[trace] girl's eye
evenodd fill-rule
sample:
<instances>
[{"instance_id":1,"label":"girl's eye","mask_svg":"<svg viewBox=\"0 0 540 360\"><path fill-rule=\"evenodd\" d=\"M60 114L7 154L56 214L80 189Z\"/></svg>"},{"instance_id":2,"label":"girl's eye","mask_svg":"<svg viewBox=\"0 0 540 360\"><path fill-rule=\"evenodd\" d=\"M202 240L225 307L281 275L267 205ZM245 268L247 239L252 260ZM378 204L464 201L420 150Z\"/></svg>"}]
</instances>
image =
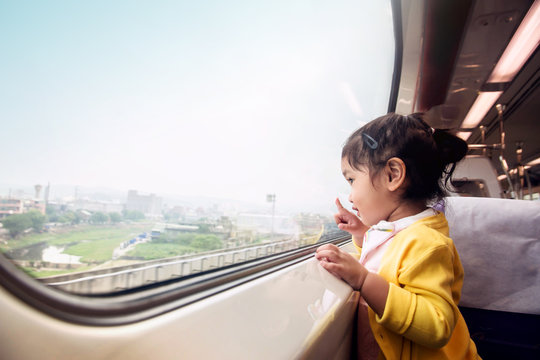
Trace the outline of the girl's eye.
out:
<instances>
[{"instance_id":1,"label":"girl's eye","mask_svg":"<svg viewBox=\"0 0 540 360\"><path fill-rule=\"evenodd\" d=\"M352 185L354 181L354 179L350 178L349 179L348 177L347 182L350 182L348 183Z\"/></svg>"}]
</instances>

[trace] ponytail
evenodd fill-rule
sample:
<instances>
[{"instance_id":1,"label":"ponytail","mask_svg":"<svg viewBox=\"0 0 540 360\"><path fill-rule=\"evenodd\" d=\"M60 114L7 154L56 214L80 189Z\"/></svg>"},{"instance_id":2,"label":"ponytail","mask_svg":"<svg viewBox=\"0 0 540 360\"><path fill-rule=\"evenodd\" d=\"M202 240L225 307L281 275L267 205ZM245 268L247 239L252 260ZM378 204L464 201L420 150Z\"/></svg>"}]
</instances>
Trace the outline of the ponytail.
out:
<instances>
[{"instance_id":1,"label":"ponytail","mask_svg":"<svg viewBox=\"0 0 540 360\"><path fill-rule=\"evenodd\" d=\"M465 141L443 129L435 129L433 135L434 140L437 146L440 158L443 165L450 165L448 164L456 163L465 157L468 149L468 145Z\"/></svg>"},{"instance_id":2,"label":"ponytail","mask_svg":"<svg viewBox=\"0 0 540 360\"><path fill-rule=\"evenodd\" d=\"M468 150L468 146L466 142L460 138L443 129L435 129L433 133L433 138L435 142L439 156L443 173L442 177L445 188L448 188L447 184L451 177L455 169L457 162L464 158Z\"/></svg>"}]
</instances>

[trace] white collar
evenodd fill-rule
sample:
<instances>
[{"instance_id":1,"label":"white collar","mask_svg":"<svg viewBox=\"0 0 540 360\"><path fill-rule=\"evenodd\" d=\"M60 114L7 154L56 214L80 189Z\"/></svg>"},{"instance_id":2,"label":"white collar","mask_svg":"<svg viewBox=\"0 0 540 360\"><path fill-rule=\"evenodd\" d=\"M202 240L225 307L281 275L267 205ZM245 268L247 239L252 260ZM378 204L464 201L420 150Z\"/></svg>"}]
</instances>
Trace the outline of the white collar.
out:
<instances>
[{"instance_id":1,"label":"white collar","mask_svg":"<svg viewBox=\"0 0 540 360\"><path fill-rule=\"evenodd\" d=\"M438 214L435 210L431 208L427 208L427 209L415 215L410 216L402 218L392 222L388 222L382 219L378 224L372 226L369 230L376 230L388 232L397 232L409 226L415 222L421 219Z\"/></svg>"}]
</instances>

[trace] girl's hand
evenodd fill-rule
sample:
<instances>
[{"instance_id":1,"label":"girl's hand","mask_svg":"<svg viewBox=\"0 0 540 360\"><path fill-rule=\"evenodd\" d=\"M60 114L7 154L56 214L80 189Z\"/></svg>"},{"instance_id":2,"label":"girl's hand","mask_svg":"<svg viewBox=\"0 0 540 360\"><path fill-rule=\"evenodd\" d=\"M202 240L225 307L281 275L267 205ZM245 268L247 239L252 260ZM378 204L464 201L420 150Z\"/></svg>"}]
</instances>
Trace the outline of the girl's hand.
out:
<instances>
[{"instance_id":1,"label":"girl's hand","mask_svg":"<svg viewBox=\"0 0 540 360\"><path fill-rule=\"evenodd\" d=\"M338 211L334 216L335 221L339 229L349 232L354 237L358 239L362 239L365 233L369 228L353 213L344 208L342 204L340 203L339 198L336 198L336 204Z\"/></svg>"},{"instance_id":2,"label":"girl's hand","mask_svg":"<svg viewBox=\"0 0 540 360\"><path fill-rule=\"evenodd\" d=\"M369 271L362 265L351 255L343 251L335 245L331 244L326 244L319 247L316 251L315 257L320 261L321 266L336 276L342 279L350 285L353 289L357 290L361 289Z\"/></svg>"}]
</instances>

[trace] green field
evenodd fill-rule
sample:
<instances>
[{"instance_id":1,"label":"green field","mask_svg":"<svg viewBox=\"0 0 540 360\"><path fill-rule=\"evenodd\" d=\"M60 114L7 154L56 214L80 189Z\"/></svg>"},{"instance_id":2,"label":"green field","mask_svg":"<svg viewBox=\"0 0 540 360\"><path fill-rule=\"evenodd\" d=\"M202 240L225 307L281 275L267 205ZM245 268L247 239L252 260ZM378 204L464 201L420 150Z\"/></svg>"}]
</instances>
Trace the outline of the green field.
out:
<instances>
[{"instance_id":1,"label":"green field","mask_svg":"<svg viewBox=\"0 0 540 360\"><path fill-rule=\"evenodd\" d=\"M111 259L113 250L123 242L130 239L144 231L148 231L152 228L152 223L133 223L131 224L126 224L98 226L94 225L83 225L75 227L55 229L55 232L27 235L20 238L7 240L7 244L2 244L0 247L1 252L25 247L44 242L51 246L67 246L63 253L77 256L81 256L81 262L86 263L101 263Z\"/></svg>"},{"instance_id":2,"label":"green field","mask_svg":"<svg viewBox=\"0 0 540 360\"><path fill-rule=\"evenodd\" d=\"M153 242L139 244L126 255L146 260L160 259L193 253L197 253L215 250L223 247L223 241L217 236L210 233L182 233L178 234L170 233L163 233L159 238L151 240Z\"/></svg>"},{"instance_id":3,"label":"green field","mask_svg":"<svg viewBox=\"0 0 540 360\"><path fill-rule=\"evenodd\" d=\"M15 260L21 261L22 270L34 277L45 277L77 271L86 271L112 260L113 251L122 243L131 239L143 232L148 232L153 228L153 223L147 222L110 225L83 225L55 228L46 233L25 235L15 239L9 239L0 245L0 252L11 251L10 255ZM124 255L128 256L132 260L148 260L159 259L214 250L223 247L223 243L220 237L210 233L162 233L160 237L150 242L140 243ZM81 256L80 261L84 265L77 265L64 269L57 269L55 265L42 262L42 250L50 246L64 247L63 253L75 256Z\"/></svg>"}]
</instances>

